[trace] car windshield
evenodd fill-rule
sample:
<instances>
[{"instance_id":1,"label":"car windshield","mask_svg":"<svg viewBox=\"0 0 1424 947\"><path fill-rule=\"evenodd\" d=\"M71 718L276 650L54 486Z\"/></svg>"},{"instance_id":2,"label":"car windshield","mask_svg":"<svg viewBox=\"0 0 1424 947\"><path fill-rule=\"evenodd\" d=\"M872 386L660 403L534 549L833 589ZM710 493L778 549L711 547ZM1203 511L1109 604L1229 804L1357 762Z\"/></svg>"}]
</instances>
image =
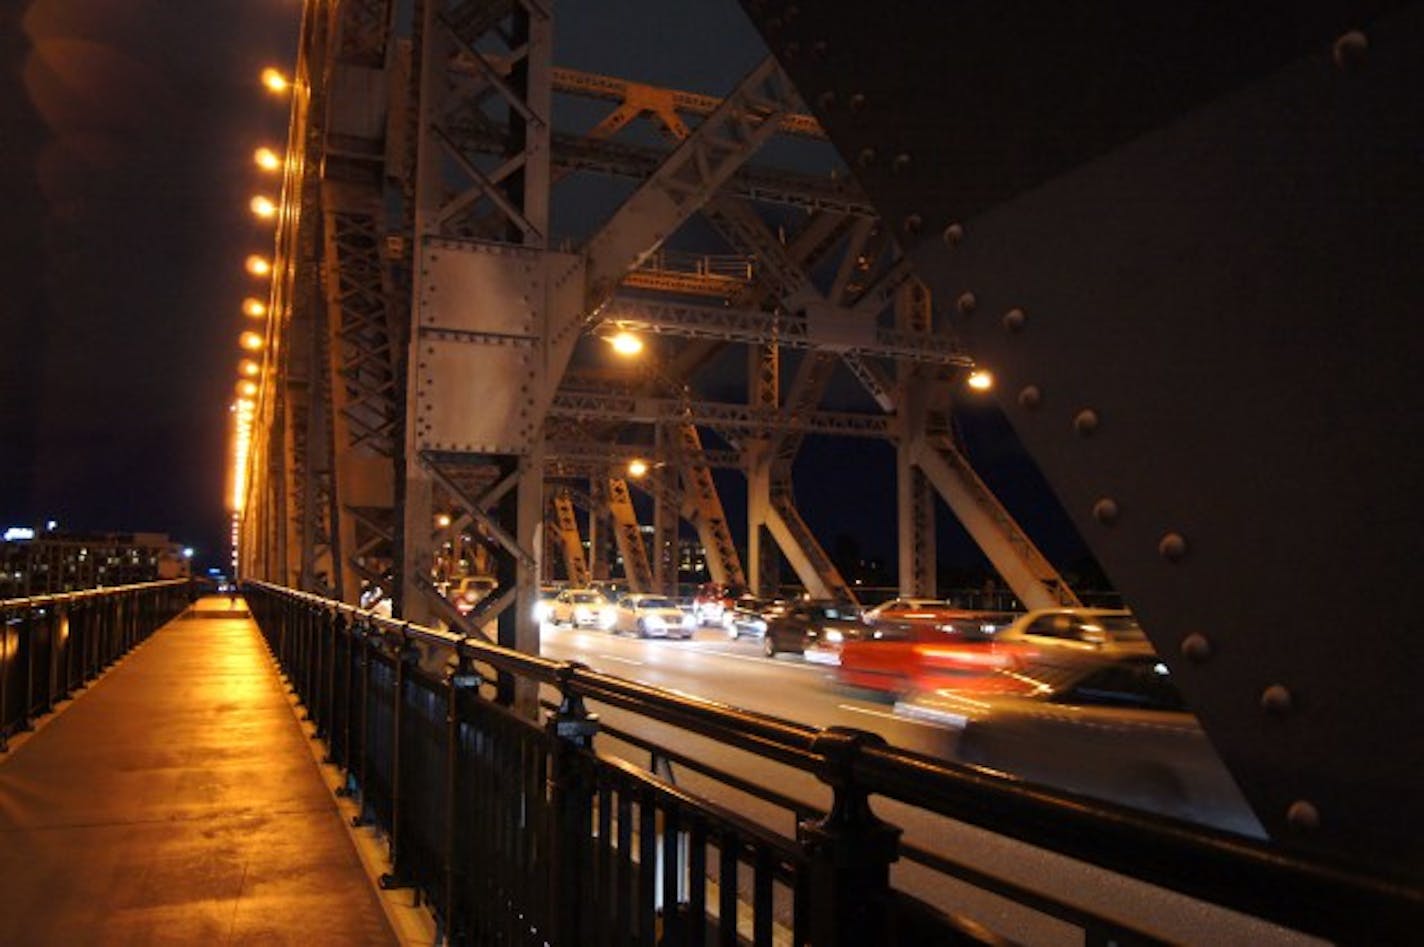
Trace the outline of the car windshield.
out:
<instances>
[{"instance_id":1,"label":"car windshield","mask_svg":"<svg viewBox=\"0 0 1424 947\"><path fill-rule=\"evenodd\" d=\"M821 620L856 620L857 616L852 609L841 606L814 606L807 610L813 618Z\"/></svg>"},{"instance_id":2,"label":"car windshield","mask_svg":"<svg viewBox=\"0 0 1424 947\"><path fill-rule=\"evenodd\" d=\"M636 604L637 607L643 609L675 609L677 606L670 599L664 598L647 598L639 600Z\"/></svg>"},{"instance_id":3,"label":"car windshield","mask_svg":"<svg viewBox=\"0 0 1424 947\"><path fill-rule=\"evenodd\" d=\"M572 600L576 603L585 604L603 602L601 594L594 592L586 592L573 595Z\"/></svg>"}]
</instances>

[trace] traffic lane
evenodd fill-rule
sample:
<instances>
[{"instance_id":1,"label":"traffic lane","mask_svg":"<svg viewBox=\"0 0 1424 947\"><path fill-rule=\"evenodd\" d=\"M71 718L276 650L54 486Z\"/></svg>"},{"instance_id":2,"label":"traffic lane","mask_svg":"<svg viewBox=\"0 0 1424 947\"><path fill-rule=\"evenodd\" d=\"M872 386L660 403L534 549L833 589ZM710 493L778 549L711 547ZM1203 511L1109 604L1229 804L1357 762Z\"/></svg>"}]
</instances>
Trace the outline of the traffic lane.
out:
<instances>
[{"instance_id":1,"label":"traffic lane","mask_svg":"<svg viewBox=\"0 0 1424 947\"><path fill-rule=\"evenodd\" d=\"M943 757L950 734L932 723L897 719L885 705L849 697L832 684L827 669L792 658L766 659L757 641L729 641L723 634L701 630L691 642L641 639L545 626L543 650L546 656L583 662L602 671L676 691L817 726L844 725L875 731L897 746ZM1320 941L1066 858L936 814L879 797L873 801L877 815L904 830L903 840L956 861L1110 917L1152 919L1137 925L1175 942L1316 944ZM604 723L796 800L813 809L828 809L830 792L815 776L629 712L593 703ZM1079 929L902 859L893 870L896 885L943 910L962 912L1008 937L1032 945L1080 945L1083 937ZM795 838L794 813L684 767L673 767L679 787L731 809L785 837ZM599 750L647 766L648 752L605 735L598 740Z\"/></svg>"},{"instance_id":2,"label":"traffic lane","mask_svg":"<svg viewBox=\"0 0 1424 947\"><path fill-rule=\"evenodd\" d=\"M732 642L723 632L701 629L689 640L642 639L603 632L544 625L541 631L541 652L548 658L579 661L597 670L685 694L820 727L841 726L870 731L903 748L943 758L951 752L953 732L934 723L897 716L888 704L862 698L836 686L833 671L786 654L770 660L761 654L759 641L741 639Z\"/></svg>"}]
</instances>

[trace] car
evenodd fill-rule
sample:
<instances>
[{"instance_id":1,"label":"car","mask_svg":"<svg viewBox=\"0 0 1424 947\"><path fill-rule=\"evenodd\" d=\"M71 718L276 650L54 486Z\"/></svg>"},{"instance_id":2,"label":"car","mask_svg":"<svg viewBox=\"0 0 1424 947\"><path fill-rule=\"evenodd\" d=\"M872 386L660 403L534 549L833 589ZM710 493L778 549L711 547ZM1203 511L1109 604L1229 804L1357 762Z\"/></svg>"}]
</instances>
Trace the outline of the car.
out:
<instances>
[{"instance_id":1,"label":"car","mask_svg":"<svg viewBox=\"0 0 1424 947\"><path fill-rule=\"evenodd\" d=\"M724 611L721 624L731 639L736 639L743 636L761 638L765 633L769 619L782 613L789 606L783 599L764 599L746 596L737 599L732 606Z\"/></svg>"},{"instance_id":2,"label":"car","mask_svg":"<svg viewBox=\"0 0 1424 947\"><path fill-rule=\"evenodd\" d=\"M738 599L747 595L747 590L738 586L712 582L702 584L693 599L691 612L697 623L702 626L722 626L726 612L733 607Z\"/></svg>"},{"instance_id":3,"label":"car","mask_svg":"<svg viewBox=\"0 0 1424 947\"><path fill-rule=\"evenodd\" d=\"M1170 671L1148 647L1126 644L1116 650L1096 651L1057 647L1043 649L1032 662L965 680L960 686L919 693L894 705L897 714L945 726L943 751L956 760L1048 786L1260 838L1266 834L1172 681Z\"/></svg>"},{"instance_id":4,"label":"car","mask_svg":"<svg viewBox=\"0 0 1424 947\"><path fill-rule=\"evenodd\" d=\"M1013 613L969 612L965 616L937 624L913 623L872 626L869 633L843 647L837 670L838 681L847 687L891 695L898 695L950 685L965 674L979 674L991 669L1012 667L1034 651L1029 643L1003 644L998 639L999 633L1017 617Z\"/></svg>"},{"instance_id":5,"label":"car","mask_svg":"<svg viewBox=\"0 0 1424 947\"><path fill-rule=\"evenodd\" d=\"M457 580L450 588L448 596L461 615L468 615L483 600L489 596L498 586L498 580L492 576L464 576Z\"/></svg>"},{"instance_id":6,"label":"car","mask_svg":"<svg viewBox=\"0 0 1424 947\"><path fill-rule=\"evenodd\" d=\"M1042 646L1094 651L1124 647L1137 648L1149 641L1131 611L1119 609L1081 608L1061 607L1033 610L1025 613L998 635L999 641L1028 643Z\"/></svg>"},{"instance_id":7,"label":"car","mask_svg":"<svg viewBox=\"0 0 1424 947\"><path fill-rule=\"evenodd\" d=\"M673 600L665 596L653 594L630 594L619 599L613 626L614 630L632 633L640 637L691 638L696 621L692 614L681 610Z\"/></svg>"},{"instance_id":8,"label":"car","mask_svg":"<svg viewBox=\"0 0 1424 947\"><path fill-rule=\"evenodd\" d=\"M617 611L604 595L594 589L565 589L553 598L549 611L549 620L556 625L564 624L575 627L608 629L613 626Z\"/></svg>"},{"instance_id":9,"label":"car","mask_svg":"<svg viewBox=\"0 0 1424 947\"><path fill-rule=\"evenodd\" d=\"M552 612L554 600L562 590L553 586L541 586L532 610L533 617L537 623L543 624L551 621Z\"/></svg>"},{"instance_id":10,"label":"car","mask_svg":"<svg viewBox=\"0 0 1424 947\"><path fill-rule=\"evenodd\" d=\"M948 600L908 597L899 597L877 605L864 613L864 622L881 630L943 625L956 620L972 617L976 612L958 607Z\"/></svg>"},{"instance_id":11,"label":"car","mask_svg":"<svg viewBox=\"0 0 1424 947\"><path fill-rule=\"evenodd\" d=\"M857 608L844 603L826 600L800 600L788 604L784 611L769 618L763 638L763 653L772 659L781 653L801 654L808 661L826 664L837 664L842 644L868 634L870 629L861 621Z\"/></svg>"}]
</instances>

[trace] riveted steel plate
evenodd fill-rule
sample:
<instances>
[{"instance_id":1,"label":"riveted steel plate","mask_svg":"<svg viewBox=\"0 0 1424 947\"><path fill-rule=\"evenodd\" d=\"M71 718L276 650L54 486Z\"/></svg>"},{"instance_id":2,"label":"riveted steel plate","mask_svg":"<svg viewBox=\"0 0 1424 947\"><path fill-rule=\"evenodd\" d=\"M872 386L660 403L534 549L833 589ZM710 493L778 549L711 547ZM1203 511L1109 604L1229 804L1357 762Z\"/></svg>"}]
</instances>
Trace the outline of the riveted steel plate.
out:
<instances>
[{"instance_id":1,"label":"riveted steel plate","mask_svg":"<svg viewBox=\"0 0 1424 947\"><path fill-rule=\"evenodd\" d=\"M1419 129L1424 128L1424 10L1332 3L1250 5L1249 12L1199 3L1130 10L1129 5L901 4L894 15L840 19L810 7L788 21L784 4L746 4L881 212L901 233L944 314L967 291L977 304L953 322L973 356L994 368L1006 412L1116 585L1138 613L1216 746L1274 838L1413 872L1424 866L1424 707L1416 683L1424 646L1412 592L1421 582L1420 538L1424 533L1424 389L1420 389L1424 173ZM1351 27L1365 39L1332 46ZM1097 518L1109 498L1118 516Z\"/></svg>"}]
</instances>

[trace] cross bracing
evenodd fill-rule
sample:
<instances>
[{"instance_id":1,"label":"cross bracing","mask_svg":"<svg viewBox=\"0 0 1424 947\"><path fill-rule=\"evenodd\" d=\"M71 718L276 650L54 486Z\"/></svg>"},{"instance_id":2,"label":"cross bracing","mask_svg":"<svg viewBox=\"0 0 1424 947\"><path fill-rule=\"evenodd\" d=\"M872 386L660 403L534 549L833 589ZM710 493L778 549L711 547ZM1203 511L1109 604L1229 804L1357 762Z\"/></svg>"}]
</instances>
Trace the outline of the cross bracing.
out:
<instances>
[{"instance_id":1,"label":"cross bracing","mask_svg":"<svg viewBox=\"0 0 1424 947\"><path fill-rule=\"evenodd\" d=\"M440 543L469 534L480 561L511 594L492 597L478 617L499 623L501 642L528 649L538 639L515 604L533 595L536 527L545 518L545 476L587 483L580 494L617 507L611 523L642 583L666 587L679 519L696 530L717 578L757 585L781 551L807 589L848 598L852 591L795 505L793 465L806 435L885 439L904 457L899 490L915 492L911 570L918 590L932 591L933 506L919 462L935 467L923 402L941 404L974 361L925 299L918 322L896 319L896 301L918 284L900 246L903 225L880 220L852 170L875 157L800 166L765 156L776 138L831 155L823 130L775 60L768 57L718 95L561 67L551 61L558 9L543 3L429 0L419 3L310 4L298 71L310 109L294 116L293 141L307 142L308 182L286 196L314 226L305 253L279 247L279 269L290 281L276 301L295 353L280 421L269 422L265 469L283 472L281 528L253 527L249 561L258 572L279 545L299 582L354 598L366 582L390 585L403 614L414 619L447 614L433 571L445 567ZM626 195L608 217L564 234L551 230L552 212L573 182L621 187ZM605 374L607 335L622 328L653 339L635 369ZM729 522L712 473L745 475L751 500L746 523ZM746 363L746 400L708 399L700 392L725 389L728 356ZM857 381L868 412L828 408L838 372ZM608 111L580 127L564 126L561 101ZM640 555L640 514L650 499L655 544ZM623 472L635 458L659 465L645 484ZM1019 534L985 534L981 541L1022 549ZM1031 582L1054 583L1035 562ZM596 554L588 572L607 571Z\"/></svg>"}]
</instances>

